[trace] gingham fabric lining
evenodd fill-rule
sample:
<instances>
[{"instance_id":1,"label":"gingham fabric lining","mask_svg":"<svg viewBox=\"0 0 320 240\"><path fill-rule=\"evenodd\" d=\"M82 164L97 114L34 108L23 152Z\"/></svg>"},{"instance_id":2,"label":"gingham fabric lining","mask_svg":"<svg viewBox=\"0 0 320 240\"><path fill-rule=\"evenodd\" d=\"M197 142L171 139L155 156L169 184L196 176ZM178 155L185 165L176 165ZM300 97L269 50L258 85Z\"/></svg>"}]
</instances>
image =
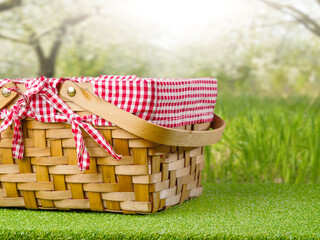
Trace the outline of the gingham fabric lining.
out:
<instances>
[{"instance_id":1,"label":"gingham fabric lining","mask_svg":"<svg viewBox=\"0 0 320 240\"><path fill-rule=\"evenodd\" d=\"M108 75L95 78L91 77L53 78L49 79L50 84L55 91L58 84L66 80L69 80L80 83L91 82L96 95L126 111L155 124L165 127L171 128L178 127L190 124L207 122L212 121L214 116L213 111L217 97L217 80L213 78L178 79L152 78L141 78L134 76L115 76ZM31 101L30 107L37 115L51 118L57 111L39 97L35 97L34 101ZM112 124L94 115L91 121L92 125L101 126L107 126ZM36 79L14 79L14 83L24 83ZM10 79L0 80L0 87L7 83ZM46 112L46 116L42 116L44 112ZM46 109L43 113L41 109Z\"/></svg>"},{"instance_id":2,"label":"gingham fabric lining","mask_svg":"<svg viewBox=\"0 0 320 240\"><path fill-rule=\"evenodd\" d=\"M98 81L96 79L91 81L94 87L95 94L109 102L139 117L158 125L170 128L178 127L190 124L208 122L213 120L213 111L217 97L217 80L213 78L181 79L139 78L135 76L101 76Z\"/></svg>"}]
</instances>

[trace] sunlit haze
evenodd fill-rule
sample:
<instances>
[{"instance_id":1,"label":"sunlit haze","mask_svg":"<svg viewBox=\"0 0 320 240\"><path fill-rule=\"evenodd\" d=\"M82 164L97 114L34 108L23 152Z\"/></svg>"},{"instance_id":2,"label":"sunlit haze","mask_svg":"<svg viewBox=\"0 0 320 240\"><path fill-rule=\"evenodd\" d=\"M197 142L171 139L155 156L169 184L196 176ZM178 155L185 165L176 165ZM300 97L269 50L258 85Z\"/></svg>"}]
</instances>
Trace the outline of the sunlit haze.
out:
<instances>
[{"instance_id":1,"label":"sunlit haze","mask_svg":"<svg viewBox=\"0 0 320 240\"><path fill-rule=\"evenodd\" d=\"M110 7L114 10L116 14L136 25L143 25L141 31L156 32L160 32L160 38L158 38L158 42L165 46L183 41L192 40L195 38L203 37L209 33L219 33L235 29L239 29L252 24L253 18L257 11L253 11L257 1L251 1L251 4L246 4L250 0L227 0L223 1L215 0L200 0L196 1L190 0L165 0L161 1L139 0L134 1L112 2L115 4L109 4L101 2L102 11L110 12ZM143 34L142 32L138 34Z\"/></svg>"}]
</instances>

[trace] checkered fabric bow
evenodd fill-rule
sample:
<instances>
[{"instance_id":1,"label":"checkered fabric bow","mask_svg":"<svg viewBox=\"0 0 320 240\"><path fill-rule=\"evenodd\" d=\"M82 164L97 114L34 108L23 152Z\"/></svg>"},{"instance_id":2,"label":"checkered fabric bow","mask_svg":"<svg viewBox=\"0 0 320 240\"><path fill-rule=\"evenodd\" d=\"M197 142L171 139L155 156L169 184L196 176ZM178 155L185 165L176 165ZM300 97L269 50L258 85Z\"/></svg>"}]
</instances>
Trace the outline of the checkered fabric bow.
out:
<instances>
[{"instance_id":1,"label":"checkered fabric bow","mask_svg":"<svg viewBox=\"0 0 320 240\"><path fill-rule=\"evenodd\" d=\"M41 118L45 122L68 122L72 127L72 132L74 136L77 154L78 163L80 170L88 170L90 165L90 160L88 152L84 142L82 132L80 128L81 127L103 148L117 160L121 159L121 156L116 154L99 131L98 131L89 124L84 122L90 120L90 116L84 116L82 117L72 111L52 89L51 89L47 79L43 77L41 77L27 84L27 91L23 94L16 86L7 90L11 91L15 91L22 97L12 106L11 110L6 110L5 113L6 116L0 127L0 134L14 122L15 124L14 134L12 143L13 157L19 159L23 159L24 146L21 128L21 120L27 117L35 117L33 111L28 111L31 97L37 95L44 99L60 113L50 118L49 117Z\"/></svg>"}]
</instances>

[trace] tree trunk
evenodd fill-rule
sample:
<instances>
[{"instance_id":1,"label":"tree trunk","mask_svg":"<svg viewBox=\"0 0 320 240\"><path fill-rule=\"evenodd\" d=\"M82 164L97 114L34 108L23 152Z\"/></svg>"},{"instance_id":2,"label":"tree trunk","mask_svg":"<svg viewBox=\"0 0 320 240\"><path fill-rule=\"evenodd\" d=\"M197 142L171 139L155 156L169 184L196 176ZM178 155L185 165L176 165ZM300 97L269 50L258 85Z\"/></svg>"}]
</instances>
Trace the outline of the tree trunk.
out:
<instances>
[{"instance_id":1,"label":"tree trunk","mask_svg":"<svg viewBox=\"0 0 320 240\"><path fill-rule=\"evenodd\" d=\"M42 76L49 78L53 78L55 74L56 62L57 57L62 44L60 37L58 36L52 47L50 51L49 56L45 56L42 46L41 46L39 41L35 41L34 44L34 49L36 53L39 63L39 75Z\"/></svg>"},{"instance_id":2,"label":"tree trunk","mask_svg":"<svg viewBox=\"0 0 320 240\"><path fill-rule=\"evenodd\" d=\"M74 17L68 18L62 21L60 27L52 29L49 31L47 31L36 38L30 38L28 42L28 40L22 40L13 38L0 34L0 38L14 42L25 44L32 46L36 54L39 64L39 70L38 74L45 77L49 78L53 78L55 74L55 70L57 59L58 54L62 44L63 39L66 34L67 26L73 26L78 24L90 16L88 15L81 15ZM56 38L49 52L48 56L45 55L43 47L40 42L40 38L52 32L57 30ZM0 11L5 8L8 9L13 4L21 4L21 0L11 0L10 2L6 2L0 5ZM32 29L29 33L30 36L37 36L36 32Z\"/></svg>"},{"instance_id":3,"label":"tree trunk","mask_svg":"<svg viewBox=\"0 0 320 240\"><path fill-rule=\"evenodd\" d=\"M55 74L55 67L56 63L55 59L47 58L43 59L42 60L40 63L39 76L43 76L47 78L53 78Z\"/></svg>"},{"instance_id":4,"label":"tree trunk","mask_svg":"<svg viewBox=\"0 0 320 240\"><path fill-rule=\"evenodd\" d=\"M0 4L0 12L3 11L5 11L17 6L19 6L21 4L21 0L10 0L12 1L7 1Z\"/></svg>"}]
</instances>

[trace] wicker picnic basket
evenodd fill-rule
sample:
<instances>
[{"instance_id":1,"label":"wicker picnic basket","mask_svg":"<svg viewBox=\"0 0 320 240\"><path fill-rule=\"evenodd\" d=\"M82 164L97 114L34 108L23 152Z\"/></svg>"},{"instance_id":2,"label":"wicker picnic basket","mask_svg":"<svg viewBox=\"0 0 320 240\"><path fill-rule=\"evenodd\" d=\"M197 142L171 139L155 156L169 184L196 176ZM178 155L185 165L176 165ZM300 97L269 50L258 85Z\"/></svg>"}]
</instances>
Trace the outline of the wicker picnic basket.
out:
<instances>
[{"instance_id":1,"label":"wicker picnic basket","mask_svg":"<svg viewBox=\"0 0 320 240\"><path fill-rule=\"evenodd\" d=\"M63 210L78 209L97 211L121 212L126 214L145 213L152 213L183 202L191 198L199 196L202 192L201 177L204 164L203 147L215 143L221 138L225 125L222 119L215 115L212 122L189 125L175 129L166 128L153 124L131 114L96 96L93 92L90 84L65 81L59 88L59 96L74 112L82 116L88 114L94 114L114 124L113 126L95 127L112 146L115 152L122 155L122 159L116 160L103 149L84 132L84 138L87 149L90 155L90 170L80 171L77 162L77 154L71 127L66 123L52 123L40 122L28 117L21 120L21 125L25 147L23 159L14 159L12 152L12 142L14 131L14 123L1 133L0 152L0 207L19 207L31 209L59 209ZM0 109L13 107L18 98L16 91L9 94L3 90L14 86L19 88L21 92L25 91L23 84L15 84L11 82L0 89Z\"/></svg>"}]
</instances>

